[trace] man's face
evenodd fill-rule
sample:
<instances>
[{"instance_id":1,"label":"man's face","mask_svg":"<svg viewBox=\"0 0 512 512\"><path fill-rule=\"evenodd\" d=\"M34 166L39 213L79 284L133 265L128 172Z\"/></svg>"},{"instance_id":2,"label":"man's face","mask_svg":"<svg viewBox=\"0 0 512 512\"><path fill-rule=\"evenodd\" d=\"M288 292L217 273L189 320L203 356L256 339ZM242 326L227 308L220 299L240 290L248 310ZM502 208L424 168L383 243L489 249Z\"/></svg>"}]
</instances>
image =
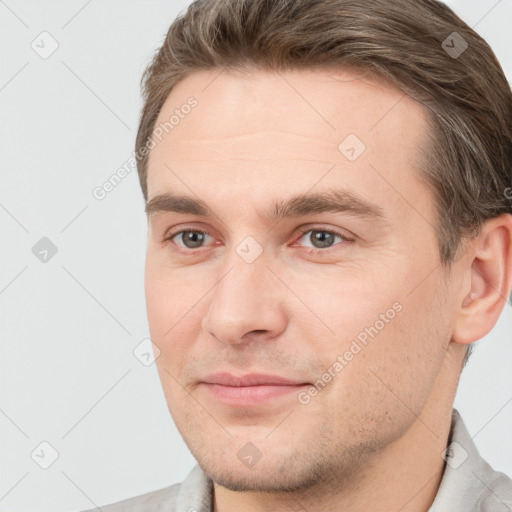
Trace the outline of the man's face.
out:
<instances>
[{"instance_id":1,"label":"man's face","mask_svg":"<svg viewBox=\"0 0 512 512\"><path fill-rule=\"evenodd\" d=\"M146 274L147 309L152 340L162 351L157 363L169 409L182 436L204 471L218 483L231 489L283 490L309 485L329 475L358 470L383 449L404 434L433 395L432 390L450 342L454 304L440 259L434 228L436 223L434 199L420 179L414 161L426 133L426 114L421 106L400 92L346 71L220 73L216 70L192 74L177 85L165 103L155 127L174 116L173 128L151 152L148 174L149 228ZM265 385L249 386L250 381L221 381L219 373L242 377L252 374L271 374ZM193 201L204 203L211 213L191 208ZM335 200L340 209L322 207L327 199ZM275 377L292 380L294 385L277 385ZM165 194L190 198L186 201L159 197ZM191 96L198 102L193 108L183 108ZM302 195L315 195L307 201L295 199Z\"/></svg>"}]
</instances>

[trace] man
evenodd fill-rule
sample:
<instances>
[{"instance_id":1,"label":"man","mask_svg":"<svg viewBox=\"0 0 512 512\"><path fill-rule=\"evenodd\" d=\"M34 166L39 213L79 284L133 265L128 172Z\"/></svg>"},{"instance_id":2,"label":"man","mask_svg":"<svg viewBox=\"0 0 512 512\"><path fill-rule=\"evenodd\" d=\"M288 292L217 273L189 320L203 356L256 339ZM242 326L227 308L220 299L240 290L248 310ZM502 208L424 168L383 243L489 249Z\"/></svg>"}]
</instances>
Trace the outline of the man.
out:
<instances>
[{"instance_id":1,"label":"man","mask_svg":"<svg viewBox=\"0 0 512 512\"><path fill-rule=\"evenodd\" d=\"M494 328L512 289L512 94L502 70L489 46L444 4L431 0L207 0L195 2L173 23L162 46L144 75L145 99L136 145L139 171L149 224L146 275L146 300L152 340L162 353L156 360L168 406L182 436L198 463L183 483L102 508L106 511L248 511L455 512L512 510L512 480L491 468L480 456L452 402L470 346Z\"/></svg>"}]
</instances>

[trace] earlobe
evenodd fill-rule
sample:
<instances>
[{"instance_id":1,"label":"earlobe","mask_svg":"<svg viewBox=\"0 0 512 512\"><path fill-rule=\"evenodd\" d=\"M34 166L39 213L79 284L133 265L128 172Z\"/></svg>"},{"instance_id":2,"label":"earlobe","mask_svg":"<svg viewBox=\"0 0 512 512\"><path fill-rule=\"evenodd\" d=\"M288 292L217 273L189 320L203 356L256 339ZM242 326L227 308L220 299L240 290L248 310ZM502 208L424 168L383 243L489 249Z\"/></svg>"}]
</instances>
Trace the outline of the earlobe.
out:
<instances>
[{"instance_id":1,"label":"earlobe","mask_svg":"<svg viewBox=\"0 0 512 512\"><path fill-rule=\"evenodd\" d=\"M496 323L507 302L512 285L512 214L503 214L484 223L480 234L471 244L472 258L465 263L469 267L463 271L468 273L469 280L469 291L466 284L463 298L460 305L455 322L452 340L457 343L466 345L479 340L489 333Z\"/></svg>"}]
</instances>

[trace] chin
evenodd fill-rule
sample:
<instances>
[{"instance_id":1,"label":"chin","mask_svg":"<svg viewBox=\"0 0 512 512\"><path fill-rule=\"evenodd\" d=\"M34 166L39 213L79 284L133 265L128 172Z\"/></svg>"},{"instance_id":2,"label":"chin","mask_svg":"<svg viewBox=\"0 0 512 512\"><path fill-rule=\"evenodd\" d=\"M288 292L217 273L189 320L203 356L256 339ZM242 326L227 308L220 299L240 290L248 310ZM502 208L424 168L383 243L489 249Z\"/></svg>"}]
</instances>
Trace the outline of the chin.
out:
<instances>
[{"instance_id":1,"label":"chin","mask_svg":"<svg viewBox=\"0 0 512 512\"><path fill-rule=\"evenodd\" d=\"M279 457L276 452L276 456L263 456L252 468L246 467L236 456L231 460L227 458L195 457L199 465L205 474L218 485L235 492L279 492L284 493L301 491L318 485L326 480L325 464L320 463L317 457L299 457L298 454Z\"/></svg>"},{"instance_id":2,"label":"chin","mask_svg":"<svg viewBox=\"0 0 512 512\"><path fill-rule=\"evenodd\" d=\"M309 488L317 484L318 480L317 476L311 473L302 475L277 473L264 468L257 471L255 468L248 470L249 474L243 471L238 474L232 470L224 470L208 471L207 468L202 467L205 474L217 484L231 491L238 492L266 492L270 493L275 492L295 492Z\"/></svg>"}]
</instances>

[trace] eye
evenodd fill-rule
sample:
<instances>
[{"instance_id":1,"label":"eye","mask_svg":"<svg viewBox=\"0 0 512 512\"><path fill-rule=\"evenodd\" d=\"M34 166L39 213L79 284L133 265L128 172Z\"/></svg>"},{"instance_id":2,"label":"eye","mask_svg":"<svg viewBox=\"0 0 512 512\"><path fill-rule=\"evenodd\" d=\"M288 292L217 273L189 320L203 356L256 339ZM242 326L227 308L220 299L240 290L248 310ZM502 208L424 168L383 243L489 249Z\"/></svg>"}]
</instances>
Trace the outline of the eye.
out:
<instances>
[{"instance_id":1,"label":"eye","mask_svg":"<svg viewBox=\"0 0 512 512\"><path fill-rule=\"evenodd\" d=\"M200 247L205 243L206 237L210 237L209 233L199 230L184 230L171 234L164 240L169 241L174 241L177 245L186 249L195 249ZM181 241L181 244L178 242Z\"/></svg>"},{"instance_id":2,"label":"eye","mask_svg":"<svg viewBox=\"0 0 512 512\"><path fill-rule=\"evenodd\" d=\"M311 242L310 248L317 250L317 252L324 252L323 249L328 249L334 245L337 238L340 242L354 241L345 235L336 231L329 230L318 227L311 229L311 228L300 230L302 235L299 241L305 238L307 241Z\"/></svg>"},{"instance_id":3,"label":"eye","mask_svg":"<svg viewBox=\"0 0 512 512\"><path fill-rule=\"evenodd\" d=\"M319 227L299 230L302 235L298 240L299 245L304 245L301 240L306 239L311 245L305 245L312 252L323 253L337 243L354 241L343 233ZM169 234L164 240L164 242L170 242L185 250L189 250L198 249L206 245L207 240L212 237L208 232L196 229L185 229ZM209 245L216 245L214 243Z\"/></svg>"}]
</instances>

